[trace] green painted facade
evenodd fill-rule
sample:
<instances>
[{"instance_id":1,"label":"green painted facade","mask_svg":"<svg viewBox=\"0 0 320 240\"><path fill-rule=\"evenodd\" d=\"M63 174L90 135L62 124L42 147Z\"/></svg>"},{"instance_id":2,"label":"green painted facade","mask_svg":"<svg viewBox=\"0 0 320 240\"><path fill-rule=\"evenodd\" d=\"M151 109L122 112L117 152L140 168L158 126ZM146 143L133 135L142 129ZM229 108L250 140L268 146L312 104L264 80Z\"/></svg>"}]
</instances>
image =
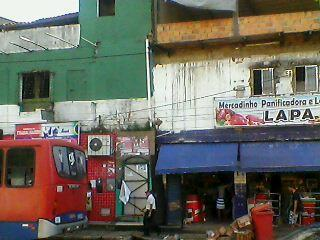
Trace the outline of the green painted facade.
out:
<instances>
[{"instance_id":1,"label":"green painted facade","mask_svg":"<svg viewBox=\"0 0 320 240\"><path fill-rule=\"evenodd\" d=\"M79 48L69 49L31 52L5 55L0 54L0 104L19 104L21 83L19 77L21 73L35 71L50 71L52 75L50 98L51 102L119 99L142 98L147 97L146 76L145 43L146 36L151 33L152 23L152 0L116 0L116 12L114 16L97 17L97 0L80 0L80 8L79 19L81 36L93 42L100 42L96 49L91 45L81 39Z\"/></svg>"}]
</instances>

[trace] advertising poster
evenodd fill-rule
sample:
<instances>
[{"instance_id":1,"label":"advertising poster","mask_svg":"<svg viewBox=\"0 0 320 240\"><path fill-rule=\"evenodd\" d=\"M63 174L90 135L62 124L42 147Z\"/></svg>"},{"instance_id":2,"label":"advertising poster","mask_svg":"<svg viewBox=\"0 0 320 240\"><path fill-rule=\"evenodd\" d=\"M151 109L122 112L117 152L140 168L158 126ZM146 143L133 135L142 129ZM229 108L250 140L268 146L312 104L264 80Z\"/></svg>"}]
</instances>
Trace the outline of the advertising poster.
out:
<instances>
[{"instance_id":1,"label":"advertising poster","mask_svg":"<svg viewBox=\"0 0 320 240\"><path fill-rule=\"evenodd\" d=\"M150 153L150 149L149 140L147 136L143 137L118 137L117 149L120 153L121 156L130 156L139 155L148 156Z\"/></svg>"},{"instance_id":2,"label":"advertising poster","mask_svg":"<svg viewBox=\"0 0 320 240\"><path fill-rule=\"evenodd\" d=\"M78 122L70 122L68 123L61 123L45 124L41 124L42 129L42 138L47 139L61 139L78 144L80 130L79 132L79 126Z\"/></svg>"},{"instance_id":3,"label":"advertising poster","mask_svg":"<svg viewBox=\"0 0 320 240\"><path fill-rule=\"evenodd\" d=\"M15 139L37 139L41 138L42 134L41 128L41 124L30 124L24 125L26 124L20 125L21 124L17 125L16 124L15 135Z\"/></svg>"},{"instance_id":4,"label":"advertising poster","mask_svg":"<svg viewBox=\"0 0 320 240\"><path fill-rule=\"evenodd\" d=\"M80 131L78 122L70 122L66 123L62 123L42 124L22 124L16 125L15 139L42 139L40 138L47 139L61 139L78 144L79 137Z\"/></svg>"},{"instance_id":5,"label":"advertising poster","mask_svg":"<svg viewBox=\"0 0 320 240\"><path fill-rule=\"evenodd\" d=\"M320 124L320 95L294 95L296 96L284 97L259 97L231 99L214 99L215 117L216 127L252 126L268 126L281 125L304 124Z\"/></svg>"}]
</instances>

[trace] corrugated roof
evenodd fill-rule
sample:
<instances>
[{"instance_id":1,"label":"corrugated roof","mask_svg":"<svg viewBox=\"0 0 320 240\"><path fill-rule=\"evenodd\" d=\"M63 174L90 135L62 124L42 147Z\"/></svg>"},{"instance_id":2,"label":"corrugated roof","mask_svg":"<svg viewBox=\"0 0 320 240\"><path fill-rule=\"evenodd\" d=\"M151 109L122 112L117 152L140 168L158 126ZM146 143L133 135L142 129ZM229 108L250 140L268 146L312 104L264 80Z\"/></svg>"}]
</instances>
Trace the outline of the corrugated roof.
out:
<instances>
[{"instance_id":1,"label":"corrugated roof","mask_svg":"<svg viewBox=\"0 0 320 240\"><path fill-rule=\"evenodd\" d=\"M9 23L17 23L15 21L2 17L0 17L0 25L6 24Z\"/></svg>"},{"instance_id":2,"label":"corrugated roof","mask_svg":"<svg viewBox=\"0 0 320 240\"><path fill-rule=\"evenodd\" d=\"M49 18L45 18L41 19L31 22L16 22L0 25L0 31L20 30L25 29L54 26L61 26L66 25L77 24L79 23L78 16L79 18L79 13L77 12L75 13L71 13L59 16Z\"/></svg>"}]
</instances>

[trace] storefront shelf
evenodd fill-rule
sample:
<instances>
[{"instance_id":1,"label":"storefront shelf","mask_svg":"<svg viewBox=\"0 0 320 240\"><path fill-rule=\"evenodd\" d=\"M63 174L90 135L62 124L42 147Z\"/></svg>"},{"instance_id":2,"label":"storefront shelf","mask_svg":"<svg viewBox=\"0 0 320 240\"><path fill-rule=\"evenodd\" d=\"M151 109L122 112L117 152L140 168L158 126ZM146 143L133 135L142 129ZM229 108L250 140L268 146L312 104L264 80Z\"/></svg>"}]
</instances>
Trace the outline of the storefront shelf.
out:
<instances>
[{"instance_id":1,"label":"storefront shelf","mask_svg":"<svg viewBox=\"0 0 320 240\"><path fill-rule=\"evenodd\" d=\"M320 217L320 214L303 214L300 216L305 217Z\"/></svg>"}]
</instances>

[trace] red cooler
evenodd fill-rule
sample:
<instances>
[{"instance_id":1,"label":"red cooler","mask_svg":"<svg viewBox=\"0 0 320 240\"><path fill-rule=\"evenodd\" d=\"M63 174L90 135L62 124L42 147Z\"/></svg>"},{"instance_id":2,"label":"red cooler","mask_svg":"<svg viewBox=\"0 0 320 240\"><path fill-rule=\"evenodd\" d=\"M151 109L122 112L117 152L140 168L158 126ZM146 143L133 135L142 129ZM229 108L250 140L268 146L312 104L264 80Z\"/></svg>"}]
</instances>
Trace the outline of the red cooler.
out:
<instances>
[{"instance_id":1,"label":"red cooler","mask_svg":"<svg viewBox=\"0 0 320 240\"><path fill-rule=\"evenodd\" d=\"M273 234L273 217L274 213L271 209L269 204L264 204L266 205L256 207L251 210L252 220L253 222L256 239L257 240L272 240L274 239Z\"/></svg>"},{"instance_id":2,"label":"red cooler","mask_svg":"<svg viewBox=\"0 0 320 240\"><path fill-rule=\"evenodd\" d=\"M188 195L187 198L186 204L186 208L187 212L192 212L192 216L193 220L194 223L198 223L203 221L202 208L202 204L199 196L197 195Z\"/></svg>"},{"instance_id":3,"label":"red cooler","mask_svg":"<svg viewBox=\"0 0 320 240\"><path fill-rule=\"evenodd\" d=\"M302 225L309 225L315 223L315 213L316 203L314 198L314 200L310 199L312 200L303 201L304 214L303 212L302 217Z\"/></svg>"}]
</instances>

